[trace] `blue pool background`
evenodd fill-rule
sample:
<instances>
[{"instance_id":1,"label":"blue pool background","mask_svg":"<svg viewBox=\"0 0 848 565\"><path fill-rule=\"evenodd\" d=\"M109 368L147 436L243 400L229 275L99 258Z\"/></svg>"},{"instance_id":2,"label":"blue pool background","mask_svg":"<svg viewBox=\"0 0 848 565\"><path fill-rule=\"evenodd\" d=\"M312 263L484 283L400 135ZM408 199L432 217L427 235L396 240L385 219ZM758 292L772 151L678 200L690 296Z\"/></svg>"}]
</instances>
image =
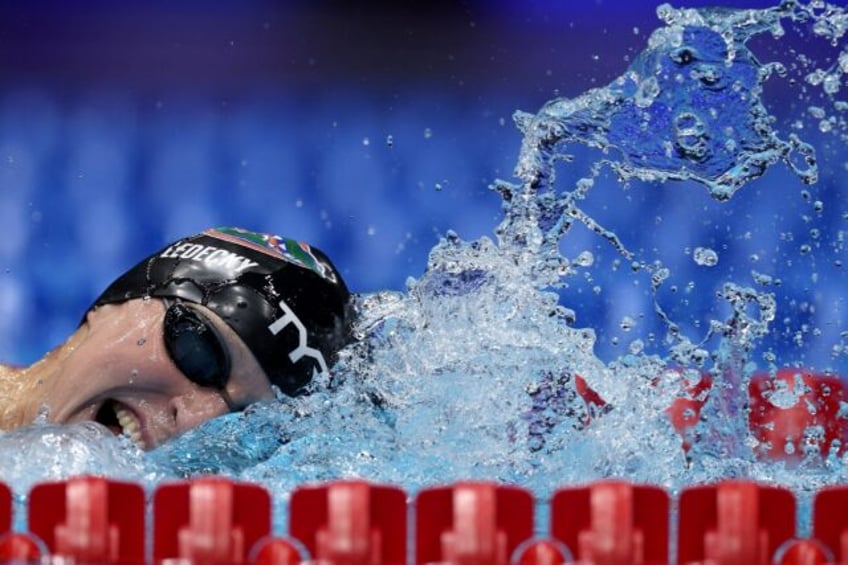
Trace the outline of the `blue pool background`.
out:
<instances>
[{"instance_id":1,"label":"blue pool background","mask_svg":"<svg viewBox=\"0 0 848 565\"><path fill-rule=\"evenodd\" d=\"M72 332L89 303L117 274L172 239L214 225L239 225L307 240L327 251L356 292L403 288L407 277L421 276L430 249L449 228L468 241L492 233L500 218L500 197L487 188L497 178L509 178L522 140L510 117L516 109L532 112L555 96L574 96L619 76L656 26L655 3L618 1L566 2L477 1L402 6L383 1L353 8L345 2L240 2L126 3L94 2L76 11L55 0L34 6L0 3L0 289L0 360L22 364L31 362ZM727 206L711 202L701 187L679 184L666 188L635 184L625 193L611 189L596 201L615 212L607 219L632 248L650 247L663 229L676 278L700 282L685 316L705 318L715 305L713 275L683 256L682 247L702 243L725 252L720 261L745 271L750 250L712 223L693 221L693 210L704 210L779 233L803 232L804 198L796 197L798 213L777 216L766 187L788 185L799 194L798 181L779 166L767 174L768 185L753 185ZM579 324L599 330L598 353L607 360L626 351L620 325L625 316L650 312L644 289L600 262L591 280L575 279L562 291ZM783 299L798 307L786 315L814 319L813 302L835 317L827 336L842 332L840 276L827 273L810 285L810 272L827 269L830 257L811 268L809 257L798 257L781 267ZM777 331L772 344L784 363L831 367L828 353L833 339L808 339L800 346ZM574 250L607 248L589 233L576 232L567 239ZM829 177L813 189L815 199L840 188L839 177ZM663 330L649 314L640 323L645 334ZM845 222L835 207L817 224ZM726 2L735 7L765 7L774 2ZM773 98L777 107L790 106L792 92ZM590 290L598 285L605 289L600 299ZM710 2L674 3L697 7Z\"/></svg>"}]
</instances>

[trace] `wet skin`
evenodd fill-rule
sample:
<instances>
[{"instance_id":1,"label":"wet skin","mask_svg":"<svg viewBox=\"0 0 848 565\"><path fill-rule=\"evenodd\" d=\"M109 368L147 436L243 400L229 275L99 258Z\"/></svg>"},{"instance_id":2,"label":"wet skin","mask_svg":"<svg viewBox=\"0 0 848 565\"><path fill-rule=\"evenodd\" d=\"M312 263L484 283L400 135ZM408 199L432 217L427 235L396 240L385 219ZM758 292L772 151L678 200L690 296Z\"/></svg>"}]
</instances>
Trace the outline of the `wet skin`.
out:
<instances>
[{"instance_id":1,"label":"wet skin","mask_svg":"<svg viewBox=\"0 0 848 565\"><path fill-rule=\"evenodd\" d=\"M232 369L225 391L201 387L193 383L182 374L168 355L163 338L164 304L159 300L134 299L123 303L104 305L88 313L85 323L61 346L27 369L7 371L3 378L19 382L18 401L14 410L6 410L0 418L0 427L7 428L30 424L39 412L46 412L48 421L62 423L99 422L117 434L127 435L143 449L150 449L212 418L274 396L270 383L250 351L232 330L209 310L193 304L212 321L226 342L232 363Z\"/></svg>"}]
</instances>

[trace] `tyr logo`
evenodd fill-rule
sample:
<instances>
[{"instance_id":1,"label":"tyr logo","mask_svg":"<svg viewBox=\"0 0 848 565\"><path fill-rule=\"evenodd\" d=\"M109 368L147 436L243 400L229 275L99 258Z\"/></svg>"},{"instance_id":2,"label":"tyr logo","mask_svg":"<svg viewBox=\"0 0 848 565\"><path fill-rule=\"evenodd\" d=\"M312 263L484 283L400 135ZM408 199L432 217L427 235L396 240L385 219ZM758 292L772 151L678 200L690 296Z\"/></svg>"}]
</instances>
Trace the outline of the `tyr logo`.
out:
<instances>
[{"instance_id":1,"label":"tyr logo","mask_svg":"<svg viewBox=\"0 0 848 565\"><path fill-rule=\"evenodd\" d=\"M302 322L284 300L279 300L279 306L284 312L283 316L271 323L268 327L272 334L276 335L291 323L296 327L298 334L298 346L288 354L292 363L296 363L304 357L312 358L318 365L321 373L328 374L328 368L323 355L320 351L307 345L308 332Z\"/></svg>"}]
</instances>

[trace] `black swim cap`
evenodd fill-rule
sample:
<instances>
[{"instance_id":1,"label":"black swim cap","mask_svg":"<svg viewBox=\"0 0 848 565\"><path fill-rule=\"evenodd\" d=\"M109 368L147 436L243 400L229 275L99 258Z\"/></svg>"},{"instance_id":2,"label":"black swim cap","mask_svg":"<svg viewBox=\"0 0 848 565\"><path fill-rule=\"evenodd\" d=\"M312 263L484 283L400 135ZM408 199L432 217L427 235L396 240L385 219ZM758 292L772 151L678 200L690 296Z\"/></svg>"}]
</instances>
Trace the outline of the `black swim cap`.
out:
<instances>
[{"instance_id":1,"label":"black swim cap","mask_svg":"<svg viewBox=\"0 0 848 565\"><path fill-rule=\"evenodd\" d=\"M350 294L341 276L323 252L304 243L273 235L257 233L237 228L216 228L175 242L144 260L113 282L94 303L93 308L106 304L147 297L178 299L207 307L225 321L247 345L272 382L286 394L295 395L318 373L327 372L337 352L349 340Z\"/></svg>"}]
</instances>

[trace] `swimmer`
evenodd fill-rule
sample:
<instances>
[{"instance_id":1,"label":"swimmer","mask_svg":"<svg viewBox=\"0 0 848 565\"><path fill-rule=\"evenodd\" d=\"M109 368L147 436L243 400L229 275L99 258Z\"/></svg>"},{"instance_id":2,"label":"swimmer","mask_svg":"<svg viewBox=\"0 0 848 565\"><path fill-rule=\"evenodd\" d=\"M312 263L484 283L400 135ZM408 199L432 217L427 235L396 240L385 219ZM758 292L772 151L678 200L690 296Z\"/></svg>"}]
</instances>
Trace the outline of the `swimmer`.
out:
<instances>
[{"instance_id":1,"label":"swimmer","mask_svg":"<svg viewBox=\"0 0 848 565\"><path fill-rule=\"evenodd\" d=\"M30 425L43 413L50 422L73 424L92 420L132 439L141 449L150 449L216 416L242 409L255 402L276 398L277 391L292 396L302 393L316 374L326 373L349 336L350 294L338 271L320 250L292 240L235 228L217 228L177 241L139 263L112 283L86 313L79 327L66 341L28 368L0 367L0 430Z\"/></svg>"}]
</instances>

